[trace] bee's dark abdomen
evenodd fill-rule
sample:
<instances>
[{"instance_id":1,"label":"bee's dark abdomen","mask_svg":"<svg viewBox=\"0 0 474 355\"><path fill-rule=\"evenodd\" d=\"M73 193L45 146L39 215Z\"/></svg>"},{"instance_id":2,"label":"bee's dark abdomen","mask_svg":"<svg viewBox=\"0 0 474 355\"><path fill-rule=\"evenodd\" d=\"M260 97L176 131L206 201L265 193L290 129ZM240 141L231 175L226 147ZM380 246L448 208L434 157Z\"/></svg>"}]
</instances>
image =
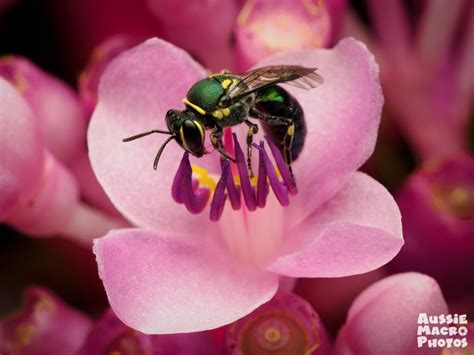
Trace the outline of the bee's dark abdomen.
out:
<instances>
[{"instance_id":1,"label":"bee's dark abdomen","mask_svg":"<svg viewBox=\"0 0 474 355\"><path fill-rule=\"evenodd\" d=\"M256 99L255 106L259 111L268 114L292 119L295 125L295 131L293 139L292 152L293 161L297 159L303 148L307 131L305 121L303 109L296 99L285 90L278 86L274 86L265 90L258 95ZM287 126L279 126L267 124L260 120L264 133L278 146L283 155L283 143L287 130Z\"/></svg>"}]
</instances>

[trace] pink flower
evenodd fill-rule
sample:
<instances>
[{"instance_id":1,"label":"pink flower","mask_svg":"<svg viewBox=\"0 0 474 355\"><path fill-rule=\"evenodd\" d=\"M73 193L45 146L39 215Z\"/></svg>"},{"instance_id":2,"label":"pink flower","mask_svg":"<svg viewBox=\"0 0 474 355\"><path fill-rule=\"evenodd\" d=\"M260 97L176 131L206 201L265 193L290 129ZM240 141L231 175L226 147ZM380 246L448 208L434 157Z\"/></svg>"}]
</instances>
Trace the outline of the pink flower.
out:
<instances>
[{"instance_id":1,"label":"pink flower","mask_svg":"<svg viewBox=\"0 0 474 355\"><path fill-rule=\"evenodd\" d=\"M306 48L317 48L324 47L328 44L331 33L331 18L325 3L321 0L316 4L310 1L300 1L284 0L280 1L248 0L244 5L240 12L235 28L236 49L236 68L241 71L246 70L269 55L284 51Z\"/></svg>"},{"instance_id":2,"label":"pink flower","mask_svg":"<svg viewBox=\"0 0 474 355\"><path fill-rule=\"evenodd\" d=\"M305 300L291 293L277 293L274 298L251 313L228 327L226 345L226 353L235 355L268 353L289 354L311 354L326 355L330 353L330 343L323 325L318 315Z\"/></svg>"},{"instance_id":3,"label":"pink flower","mask_svg":"<svg viewBox=\"0 0 474 355\"><path fill-rule=\"evenodd\" d=\"M31 287L25 292L23 309L16 313L2 320L0 324L0 353L5 354L19 354L23 355L32 354L76 354L92 326L91 319L71 308L56 296L44 289L36 287Z\"/></svg>"},{"instance_id":4,"label":"pink flower","mask_svg":"<svg viewBox=\"0 0 474 355\"><path fill-rule=\"evenodd\" d=\"M403 216L403 229L406 236L406 245L391 265L396 271L416 270L430 275L436 278L449 300L462 298L474 295L474 280L458 270L473 270L474 266L474 186L474 159L469 156L462 155L428 162L410 177L396 196Z\"/></svg>"},{"instance_id":5,"label":"pink flower","mask_svg":"<svg viewBox=\"0 0 474 355\"><path fill-rule=\"evenodd\" d=\"M171 108L180 108L187 91L193 83L206 76L206 72L183 51L164 41L153 39L123 54L109 65L99 86L99 102L90 124L88 138L91 160L95 173L114 204L124 215L141 228L116 230L97 240L94 247L101 276L112 308L124 323L145 333L165 333L188 332L215 328L243 317L273 297L278 287L278 275L297 277L337 277L366 272L384 264L394 257L403 244L399 212L392 198L382 186L366 175L355 171L373 151L383 99L378 80L377 65L365 46L351 39L344 40L331 50L303 50L270 58L260 65L291 63L319 68L326 82L315 90L289 89L305 110L307 129L306 145L293 165L300 193L290 197L288 208L281 207L270 193L266 206L251 212L243 205L236 211L225 204L222 217L217 223L208 221L209 204L202 214L191 214L171 197L173 174L177 169L183 149L173 142L165 148L157 172L152 169L153 158L161 141L148 137L132 143L122 143L122 139L135 133L164 126L165 113ZM216 151L192 162L198 166L192 174L198 179L193 190L205 187L209 189L209 202L220 171L219 157ZM243 127L235 127L238 139L242 139Z\"/></svg>"},{"instance_id":6,"label":"pink flower","mask_svg":"<svg viewBox=\"0 0 474 355\"><path fill-rule=\"evenodd\" d=\"M177 334L169 335L146 335L135 330L129 328L120 321L111 310L107 310L100 320L94 324L87 316L69 306L48 290L37 287L31 287L24 293L24 304L22 309L16 313L8 316L0 322L0 353L5 354L28 355L50 354L65 355L73 354L82 355L122 354L127 355L149 354L176 355L199 354L212 354L217 353L217 346L212 341L210 334L206 333Z\"/></svg>"},{"instance_id":7,"label":"pink flower","mask_svg":"<svg viewBox=\"0 0 474 355\"><path fill-rule=\"evenodd\" d=\"M38 236L66 235L89 243L92 238L120 225L115 221L110 220L99 212L92 209L79 201L79 193L76 180L70 172L43 144L43 136L39 128L40 124L39 118L32 112L31 107L14 87L4 79L0 78L0 141L0 149L2 153L0 157L0 221L9 225L27 234Z\"/></svg>"},{"instance_id":8,"label":"pink flower","mask_svg":"<svg viewBox=\"0 0 474 355\"><path fill-rule=\"evenodd\" d=\"M47 149L57 158L66 164L71 164L84 148L84 138L86 131L86 123L85 116L76 94L64 83L43 71L25 58L14 56L7 56L0 59L0 76L9 81L25 99L34 113L38 122L37 126Z\"/></svg>"},{"instance_id":9,"label":"pink flower","mask_svg":"<svg viewBox=\"0 0 474 355\"><path fill-rule=\"evenodd\" d=\"M354 17L350 17L346 25L346 34L354 35L365 42L373 51L381 66L381 77L388 108L393 114L403 132L414 146L419 156L424 159L462 152L466 147L465 132L472 109L472 97L474 86L474 72L472 64L474 60L474 4L470 1L429 1L420 4L420 13L415 17L416 21L414 27L403 2L395 0L385 1L382 7L380 1L372 0L368 2L369 14L377 36L373 36L366 32Z\"/></svg>"},{"instance_id":10,"label":"pink flower","mask_svg":"<svg viewBox=\"0 0 474 355\"><path fill-rule=\"evenodd\" d=\"M335 355L354 355L377 354L391 355L412 354L440 354L440 349L424 347L418 349L417 342L417 331L419 314L424 313L431 315L448 314L448 308L438 285L434 279L418 273L407 273L392 276L384 279L371 286L359 295L350 308L345 325L340 331L336 342Z\"/></svg>"}]
</instances>

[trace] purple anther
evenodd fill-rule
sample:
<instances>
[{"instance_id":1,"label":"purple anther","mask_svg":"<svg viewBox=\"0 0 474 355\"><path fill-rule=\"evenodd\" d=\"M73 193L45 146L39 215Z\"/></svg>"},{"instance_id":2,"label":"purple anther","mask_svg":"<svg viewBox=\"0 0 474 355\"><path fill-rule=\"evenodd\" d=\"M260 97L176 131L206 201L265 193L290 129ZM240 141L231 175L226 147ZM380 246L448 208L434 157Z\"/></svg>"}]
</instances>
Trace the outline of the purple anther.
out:
<instances>
[{"instance_id":1,"label":"purple anther","mask_svg":"<svg viewBox=\"0 0 474 355\"><path fill-rule=\"evenodd\" d=\"M281 175L284 183L290 193L294 195L298 192L295 181L291 174L287 165L280 151L276 145L270 140L268 136L264 136L266 140L269 145L271 151Z\"/></svg>"},{"instance_id":2,"label":"purple anther","mask_svg":"<svg viewBox=\"0 0 474 355\"><path fill-rule=\"evenodd\" d=\"M266 173L267 174L272 188L278 201L279 201L282 206L289 206L289 200L288 191L285 185L280 182L278 177L275 171L271 161L266 152L264 148L254 143L253 145L262 155L265 167Z\"/></svg>"},{"instance_id":3,"label":"purple anther","mask_svg":"<svg viewBox=\"0 0 474 355\"><path fill-rule=\"evenodd\" d=\"M202 191L200 191L196 194L193 188L192 171L191 166L188 159L188 162L185 166L185 170L183 175L182 194L183 201L185 205L189 212L196 214L202 212L206 205L209 197L209 191L207 194ZM204 190L199 188L196 190Z\"/></svg>"},{"instance_id":4,"label":"purple anther","mask_svg":"<svg viewBox=\"0 0 474 355\"><path fill-rule=\"evenodd\" d=\"M184 202L183 197L183 184L184 172L186 171L186 167L188 164L190 168L189 156L189 152L185 152L183 155L182 159L179 166L174 178L172 186L172 196L175 201L180 204Z\"/></svg>"},{"instance_id":5,"label":"purple anther","mask_svg":"<svg viewBox=\"0 0 474 355\"><path fill-rule=\"evenodd\" d=\"M245 203L249 211L254 211L257 207L255 195L254 190L250 182L246 162L243 152L238 142L237 137L235 133L233 133L234 143L235 156L237 167L239 172L240 180L241 187Z\"/></svg>"},{"instance_id":6,"label":"purple anther","mask_svg":"<svg viewBox=\"0 0 474 355\"><path fill-rule=\"evenodd\" d=\"M264 156L262 151L264 148L264 142L262 141L260 142L259 159L258 175L257 188L257 205L261 208L265 207L266 203L266 199L269 191L269 187L267 181L267 176L265 166L265 161Z\"/></svg>"},{"instance_id":7,"label":"purple anther","mask_svg":"<svg viewBox=\"0 0 474 355\"><path fill-rule=\"evenodd\" d=\"M172 185L172 198L178 203L184 203L185 206L191 213L196 214L202 212L206 205L210 195L210 190L206 188L200 188L198 181L192 179L192 170L189 159L189 154L185 151Z\"/></svg>"},{"instance_id":8,"label":"purple anther","mask_svg":"<svg viewBox=\"0 0 474 355\"><path fill-rule=\"evenodd\" d=\"M225 192L227 181L230 175L230 168L229 164L223 164L221 177L218 182L211 202L210 209L210 217L211 221L218 221L222 215L225 206L226 196Z\"/></svg>"},{"instance_id":9,"label":"purple anther","mask_svg":"<svg viewBox=\"0 0 474 355\"><path fill-rule=\"evenodd\" d=\"M233 178L232 174L230 172L230 164L228 160L221 159L221 166L222 174L227 167L229 171L229 174L227 174L226 182L226 186L229 199L231 206L233 210L239 210L241 206L241 204L240 189L236 187Z\"/></svg>"}]
</instances>

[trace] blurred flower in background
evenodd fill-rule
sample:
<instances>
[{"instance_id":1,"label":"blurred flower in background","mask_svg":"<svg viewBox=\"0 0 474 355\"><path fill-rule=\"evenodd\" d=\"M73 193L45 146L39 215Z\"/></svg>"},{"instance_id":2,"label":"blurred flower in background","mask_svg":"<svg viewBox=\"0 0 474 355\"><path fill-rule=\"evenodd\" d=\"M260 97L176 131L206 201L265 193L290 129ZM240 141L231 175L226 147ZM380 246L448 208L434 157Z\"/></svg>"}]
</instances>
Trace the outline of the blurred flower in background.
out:
<instances>
[{"instance_id":1,"label":"blurred flower in background","mask_svg":"<svg viewBox=\"0 0 474 355\"><path fill-rule=\"evenodd\" d=\"M9 270L0 276L0 352L26 354L182 353L190 354L291 353L338 354L439 354L441 349L419 349L415 346L417 313L467 313L471 322L474 316L474 211L472 107L474 76L474 4L468 0L443 1L249 0L94 0L70 1L0 0L0 222L0 270ZM164 124L164 109L183 107L180 101L193 81L219 70L241 71L286 59L292 64L318 48L330 48L312 58L326 82L310 92L291 91L303 104L310 129L305 153L295 163L299 194L289 196L289 208L280 208L270 190L266 209L232 211L226 203L219 223L209 221L208 215L194 216L171 199L171 184L183 151L168 146L157 173L150 168L157 142L151 139L126 145L120 140L137 132ZM364 61L356 55L327 63L341 37L353 36L365 43L378 61L385 104L375 154L362 168L394 194L401 211L405 244L396 258L387 266L359 275L390 260L374 243L356 243L365 237L387 230L396 208L382 186L356 170L372 152L377 127L363 126L370 118L357 102L373 107L375 98L364 95L369 75L350 76L353 66L364 72ZM282 240L307 246L316 239L314 254L290 250L293 272L275 272L291 276L325 276L314 279L279 277L280 289L275 296L277 279L271 292L232 318L219 322L222 310L210 312L213 305L241 308L249 296L249 264L232 269L228 264L272 253ZM239 319L216 330L188 334L146 335L123 324L109 308L91 248L92 239L105 235L96 245L101 275L113 306L126 323L148 301L148 315L165 313L195 320L203 330ZM146 39L157 36L190 53L182 68L176 56L161 53L126 62ZM112 99L101 131L95 133L92 151L100 144L103 153L94 166L107 195L91 167L85 136L91 117L104 114L104 100ZM215 153L209 161L200 160L217 186L222 171ZM122 63L113 86L100 81L111 63ZM469 348L442 348L443 355L472 351L474 330L469 324ZM273 263L258 263L259 273L286 255L279 253ZM156 253L156 243L167 248L170 258ZM233 270L224 287L221 277L227 267ZM357 181L366 181L364 193L356 194ZM167 287L162 283L164 270L171 272ZM25 289L25 305L14 313ZM327 171L344 171L342 180ZM205 255L197 265L190 255ZM341 226L339 234L321 232ZM219 243L207 243L211 236L219 236ZM118 308L113 299L128 300ZM197 278L199 267L210 270ZM137 225L149 229L120 229ZM204 309L198 303L199 297L206 300ZM29 287L36 283L52 289ZM322 249L321 240L333 245ZM219 258L225 266L211 263ZM139 288L129 280L140 280ZM360 146L371 147L361 154Z\"/></svg>"}]
</instances>

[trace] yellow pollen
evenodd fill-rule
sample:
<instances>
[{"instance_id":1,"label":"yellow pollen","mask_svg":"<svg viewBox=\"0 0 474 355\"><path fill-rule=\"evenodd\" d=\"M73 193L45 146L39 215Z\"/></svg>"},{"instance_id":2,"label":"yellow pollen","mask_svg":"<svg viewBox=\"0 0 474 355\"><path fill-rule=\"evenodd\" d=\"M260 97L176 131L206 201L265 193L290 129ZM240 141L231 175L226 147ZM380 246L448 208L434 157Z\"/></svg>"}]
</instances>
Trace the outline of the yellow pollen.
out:
<instances>
[{"instance_id":1,"label":"yellow pollen","mask_svg":"<svg viewBox=\"0 0 474 355\"><path fill-rule=\"evenodd\" d=\"M14 348L17 353L18 353L26 346L31 342L33 336L35 331L35 327L31 324L25 323L21 323L15 328L16 341L14 344Z\"/></svg>"},{"instance_id":2,"label":"yellow pollen","mask_svg":"<svg viewBox=\"0 0 474 355\"><path fill-rule=\"evenodd\" d=\"M232 81L233 80L227 79L225 79L221 84L224 90L228 88L231 85Z\"/></svg>"},{"instance_id":3,"label":"yellow pollen","mask_svg":"<svg viewBox=\"0 0 474 355\"><path fill-rule=\"evenodd\" d=\"M226 117L230 115L230 110L229 108L225 108L221 110L223 111L222 112Z\"/></svg>"},{"instance_id":4,"label":"yellow pollen","mask_svg":"<svg viewBox=\"0 0 474 355\"><path fill-rule=\"evenodd\" d=\"M288 135L293 136L294 134L295 127L293 123L292 125L289 126L287 131Z\"/></svg>"},{"instance_id":5,"label":"yellow pollen","mask_svg":"<svg viewBox=\"0 0 474 355\"><path fill-rule=\"evenodd\" d=\"M280 340L281 334L279 330L275 328L269 328L265 331L264 335L266 340L270 342L276 342Z\"/></svg>"},{"instance_id":6,"label":"yellow pollen","mask_svg":"<svg viewBox=\"0 0 474 355\"><path fill-rule=\"evenodd\" d=\"M303 5L305 6L308 12L312 15L316 16L320 15L322 7L324 6L324 1L322 0L316 0L316 3L315 3L311 0L302 0Z\"/></svg>"},{"instance_id":7,"label":"yellow pollen","mask_svg":"<svg viewBox=\"0 0 474 355\"><path fill-rule=\"evenodd\" d=\"M55 310L55 306L51 300L45 296L40 296L34 305L34 312L38 313L43 311L47 311L52 312Z\"/></svg>"},{"instance_id":8,"label":"yellow pollen","mask_svg":"<svg viewBox=\"0 0 474 355\"><path fill-rule=\"evenodd\" d=\"M462 219L470 219L474 217L474 190L469 187L460 185L456 186L448 186L436 185L432 187L432 195L435 206L445 212Z\"/></svg>"},{"instance_id":9,"label":"yellow pollen","mask_svg":"<svg viewBox=\"0 0 474 355\"><path fill-rule=\"evenodd\" d=\"M216 184L213 178L209 176L207 170L203 168L196 165L192 165L192 170L195 175L196 175L200 185L203 185L208 187L212 194L215 190L216 186Z\"/></svg>"}]
</instances>

